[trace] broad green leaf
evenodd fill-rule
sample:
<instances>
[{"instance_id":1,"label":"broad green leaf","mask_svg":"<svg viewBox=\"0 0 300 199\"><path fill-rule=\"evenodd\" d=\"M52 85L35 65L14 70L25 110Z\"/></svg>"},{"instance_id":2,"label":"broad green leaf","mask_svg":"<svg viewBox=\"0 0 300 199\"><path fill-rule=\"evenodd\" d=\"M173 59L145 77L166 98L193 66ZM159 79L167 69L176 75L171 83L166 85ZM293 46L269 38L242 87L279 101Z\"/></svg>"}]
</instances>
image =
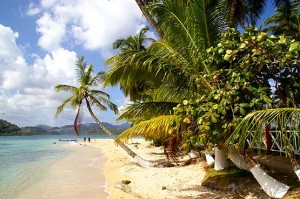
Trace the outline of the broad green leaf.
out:
<instances>
[{"instance_id":1,"label":"broad green leaf","mask_svg":"<svg viewBox=\"0 0 300 199\"><path fill-rule=\"evenodd\" d=\"M298 41L296 42L294 42L290 45L289 52L298 51L299 51L300 46L300 42Z\"/></svg>"}]
</instances>

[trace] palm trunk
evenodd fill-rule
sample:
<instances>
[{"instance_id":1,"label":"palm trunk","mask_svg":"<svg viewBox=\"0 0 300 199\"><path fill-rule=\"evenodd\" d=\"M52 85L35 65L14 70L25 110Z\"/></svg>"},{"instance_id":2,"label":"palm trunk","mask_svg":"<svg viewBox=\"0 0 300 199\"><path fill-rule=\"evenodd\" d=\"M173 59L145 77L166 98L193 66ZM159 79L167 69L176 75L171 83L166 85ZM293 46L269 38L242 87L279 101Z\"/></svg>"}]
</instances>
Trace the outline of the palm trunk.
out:
<instances>
[{"instance_id":1,"label":"palm trunk","mask_svg":"<svg viewBox=\"0 0 300 199\"><path fill-rule=\"evenodd\" d=\"M233 0L231 5L229 18L229 22L228 24L230 28L235 28L237 26L235 16L236 18L235 14L236 16L237 1L235 0Z\"/></svg>"},{"instance_id":2,"label":"palm trunk","mask_svg":"<svg viewBox=\"0 0 300 199\"><path fill-rule=\"evenodd\" d=\"M210 165L212 165L214 162L214 157L213 159L212 155L208 154L205 154L207 164Z\"/></svg>"},{"instance_id":3,"label":"palm trunk","mask_svg":"<svg viewBox=\"0 0 300 199\"><path fill-rule=\"evenodd\" d=\"M247 156L244 156L245 159L250 170L250 171L261 186L263 190L267 193L267 195L273 198L283 198L287 193L290 187L278 181L272 177L267 174L255 161L251 159Z\"/></svg>"},{"instance_id":4,"label":"palm trunk","mask_svg":"<svg viewBox=\"0 0 300 199\"><path fill-rule=\"evenodd\" d=\"M300 180L300 167L296 159L293 151L292 148L290 141L287 136L287 132L283 130L282 131L282 138L285 144L286 143L287 143L285 147L286 154L287 154L290 160L293 167L293 169L299 180Z\"/></svg>"},{"instance_id":5,"label":"palm trunk","mask_svg":"<svg viewBox=\"0 0 300 199\"><path fill-rule=\"evenodd\" d=\"M142 167L146 168L150 167L154 167L154 163L151 162L144 159L138 155L128 147L116 137L114 136L112 132L107 129L98 119L94 114L91 108L90 103L86 99L87 107L88 109L90 114L92 117L103 131L107 134L120 146L126 151L128 155L129 155L136 160L138 164Z\"/></svg>"},{"instance_id":6,"label":"palm trunk","mask_svg":"<svg viewBox=\"0 0 300 199\"><path fill-rule=\"evenodd\" d=\"M136 2L138 5L143 14L150 25L154 28L161 39L163 38L164 34L160 27L157 23L153 18L146 8L144 2L141 0L136 0Z\"/></svg>"},{"instance_id":7,"label":"palm trunk","mask_svg":"<svg viewBox=\"0 0 300 199\"><path fill-rule=\"evenodd\" d=\"M217 170L222 170L228 167L228 165L224 154L222 150L220 150L217 146L215 149L215 160L214 169Z\"/></svg>"},{"instance_id":8,"label":"palm trunk","mask_svg":"<svg viewBox=\"0 0 300 199\"><path fill-rule=\"evenodd\" d=\"M294 153L290 152L287 152L288 157L289 156L291 163L293 167L293 169L299 180L300 180L300 168L299 164L296 159Z\"/></svg>"},{"instance_id":9,"label":"palm trunk","mask_svg":"<svg viewBox=\"0 0 300 199\"><path fill-rule=\"evenodd\" d=\"M242 155L239 154L235 149L231 148L228 151L228 156L231 161L239 168L245 170L249 170L249 169L246 162L242 156Z\"/></svg>"}]
</instances>

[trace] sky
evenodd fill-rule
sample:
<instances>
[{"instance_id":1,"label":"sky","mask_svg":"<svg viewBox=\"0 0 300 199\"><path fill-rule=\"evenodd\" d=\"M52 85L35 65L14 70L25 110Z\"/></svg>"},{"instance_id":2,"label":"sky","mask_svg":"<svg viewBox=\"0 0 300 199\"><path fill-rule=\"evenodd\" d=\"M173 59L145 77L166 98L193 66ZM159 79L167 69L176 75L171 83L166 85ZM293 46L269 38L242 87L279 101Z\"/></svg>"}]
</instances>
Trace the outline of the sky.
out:
<instances>
[{"instance_id":1,"label":"sky","mask_svg":"<svg viewBox=\"0 0 300 199\"><path fill-rule=\"evenodd\" d=\"M0 0L0 118L22 127L43 124L53 126L61 126L73 123L77 111L67 106L57 119L54 116L56 109L64 99L68 97L68 93L56 93L53 88L59 84L65 84L77 86L75 68L77 57L84 55L87 63L95 66L96 72L108 70L102 63L117 52L112 49L112 44L116 39L123 38L136 33L147 24L134 0ZM111 101L118 105L121 110L130 102L124 96L118 87L104 89L111 97ZM101 121L116 124L116 116L112 111L102 112L93 109ZM87 111L85 111L83 123L93 122ZM264 18L274 11L273 6L266 10ZM150 31L149 36L155 38L155 33Z\"/></svg>"},{"instance_id":2,"label":"sky","mask_svg":"<svg viewBox=\"0 0 300 199\"><path fill-rule=\"evenodd\" d=\"M54 126L60 126L73 123L76 112L68 106L57 119L53 116L61 102L69 96L67 93L56 93L53 88L58 84L77 85L76 80L75 65L77 58L82 55L86 58L87 63L94 65L96 72L108 70L102 63L116 52L112 48L112 43L117 39L135 34L146 25L146 21L134 0L14 0L0 0L0 118L22 127L43 124ZM118 87L105 89L111 96L111 101L117 104L119 108L126 106L128 100L124 96ZM116 117L112 111L102 112L96 111L96 115L103 121L115 124ZM92 122L87 110L85 111L83 123Z\"/></svg>"}]
</instances>

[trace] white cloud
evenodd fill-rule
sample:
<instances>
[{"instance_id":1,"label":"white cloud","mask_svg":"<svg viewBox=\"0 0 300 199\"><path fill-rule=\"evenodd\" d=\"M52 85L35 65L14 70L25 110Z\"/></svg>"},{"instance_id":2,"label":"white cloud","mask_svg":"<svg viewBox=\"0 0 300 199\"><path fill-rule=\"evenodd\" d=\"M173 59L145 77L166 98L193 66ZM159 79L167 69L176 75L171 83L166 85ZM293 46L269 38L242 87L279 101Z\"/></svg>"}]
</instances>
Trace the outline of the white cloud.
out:
<instances>
[{"instance_id":1,"label":"white cloud","mask_svg":"<svg viewBox=\"0 0 300 199\"><path fill-rule=\"evenodd\" d=\"M44 120L44 123L48 120L53 117L56 108L61 101L66 96L55 93L54 86L58 84L70 84L74 85L76 82L76 73L74 69L77 57L75 52L59 48L52 52L47 54L42 58L36 55L33 64L29 65L24 58L19 47L16 43L18 33L13 32L10 28L0 25L2 37L0 39L0 52L4 52L8 48L11 52L10 56L5 53L0 54L1 71L0 76L0 101L1 99L0 110L1 114L5 113L5 118L13 118L13 120L19 119L20 125L32 123L34 118L36 121ZM40 118L40 114L44 112L44 119ZM39 109L39 113L35 111Z\"/></svg>"},{"instance_id":2,"label":"white cloud","mask_svg":"<svg viewBox=\"0 0 300 199\"><path fill-rule=\"evenodd\" d=\"M0 66L0 68L3 62L4 62L8 62L16 58L16 57L21 55L21 51L20 50L16 44L15 40L19 37L19 34L17 32L13 32L13 31L10 27L6 27L1 24L0 25L0 57L2 61Z\"/></svg>"},{"instance_id":3,"label":"white cloud","mask_svg":"<svg viewBox=\"0 0 300 199\"><path fill-rule=\"evenodd\" d=\"M85 49L92 50L100 50L105 52L107 48L111 49L113 41L121 37L124 37L130 34L134 34L145 21L135 1L131 0L100 0L96 1L90 0L82 0L56 1L42 0L40 4L30 6L28 12L29 14L38 13L42 13L42 14L37 22L37 30L41 35L39 42L40 47L48 51L58 48L64 43L72 41L75 45L82 45Z\"/></svg>"},{"instance_id":4,"label":"white cloud","mask_svg":"<svg viewBox=\"0 0 300 199\"><path fill-rule=\"evenodd\" d=\"M38 41L39 46L46 50L51 51L60 48L62 40L65 34L65 25L63 21L57 20L56 20L52 17L51 17L49 13L45 13L42 17L38 19L37 24L37 31L41 33L41 35L42 35Z\"/></svg>"},{"instance_id":5,"label":"white cloud","mask_svg":"<svg viewBox=\"0 0 300 199\"><path fill-rule=\"evenodd\" d=\"M36 30L38 33L39 38L34 38L37 43L28 43L32 47L24 49L16 42L19 37L19 33L11 29L0 24L0 109L1 119L6 119L20 126L41 124L56 125L70 124L74 120L75 111L68 107L56 121L54 118L54 114L57 107L68 95L62 93L58 94L54 92L54 86L58 84L76 84L76 73L74 66L77 58L77 54L74 49L80 49L83 54L91 51L95 51L100 53L102 57L99 56L99 61L107 58L112 55L112 44L116 39L130 35L135 34L146 22L134 0L42 0L36 3L31 3L28 5L27 16L36 19ZM112 112L105 113L96 111L102 121L114 122L114 116ZM124 107L127 102L123 98L120 92L110 93L117 99L117 104ZM42 55L37 52L30 52L30 54L22 54L34 49L35 44L44 50L45 55ZM85 121L91 121L90 117L86 114ZM30 61L25 59L30 58Z\"/></svg>"}]
</instances>

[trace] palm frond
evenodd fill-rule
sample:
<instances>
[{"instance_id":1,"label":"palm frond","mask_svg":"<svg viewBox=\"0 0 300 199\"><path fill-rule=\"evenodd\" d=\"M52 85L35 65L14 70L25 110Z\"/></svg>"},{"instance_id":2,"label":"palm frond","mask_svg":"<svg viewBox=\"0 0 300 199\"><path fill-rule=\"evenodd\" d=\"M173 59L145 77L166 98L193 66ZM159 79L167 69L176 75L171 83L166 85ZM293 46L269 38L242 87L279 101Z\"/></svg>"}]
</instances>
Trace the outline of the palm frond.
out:
<instances>
[{"instance_id":1,"label":"palm frond","mask_svg":"<svg viewBox=\"0 0 300 199\"><path fill-rule=\"evenodd\" d=\"M80 81L81 77L83 77L85 73L85 69L87 65L87 64L84 60L84 56L80 56L77 61L76 64L77 77Z\"/></svg>"},{"instance_id":2,"label":"palm frond","mask_svg":"<svg viewBox=\"0 0 300 199\"><path fill-rule=\"evenodd\" d=\"M146 138L151 138L155 137L160 138L158 137L163 137L168 134L170 130L174 130L174 128L172 124L174 120L178 119L178 116L174 115L161 115L163 116L156 117L146 121L140 123L128 129L122 133L118 137L121 141L125 141L131 138L138 136L142 136Z\"/></svg>"},{"instance_id":3,"label":"palm frond","mask_svg":"<svg viewBox=\"0 0 300 199\"><path fill-rule=\"evenodd\" d=\"M55 86L55 91L58 92L63 91L70 92L74 92L78 89L76 87L68 85L60 84L62 85L59 85Z\"/></svg>"},{"instance_id":4,"label":"palm frond","mask_svg":"<svg viewBox=\"0 0 300 199\"><path fill-rule=\"evenodd\" d=\"M174 107L179 103L173 102L166 102L161 101L157 102L150 102L136 103L128 106L122 113L118 118L117 120L126 120L134 123L137 121L142 121L146 120L163 115L169 115L173 114L173 107Z\"/></svg>"},{"instance_id":5,"label":"palm frond","mask_svg":"<svg viewBox=\"0 0 300 199\"><path fill-rule=\"evenodd\" d=\"M64 108L66 105L74 100L74 96L72 96L63 101L61 105L57 108L55 115L56 119L60 113L63 112Z\"/></svg>"},{"instance_id":6,"label":"palm frond","mask_svg":"<svg viewBox=\"0 0 300 199\"><path fill-rule=\"evenodd\" d=\"M269 109L251 112L241 121L232 134L225 143L228 145L236 144L239 148L243 148L249 139L250 132L253 133L253 137L250 143L249 142L250 148L255 142L259 141L261 142L264 136L262 132L264 125L270 125L270 127L282 133L282 135L286 135L289 131L300 135L300 108L277 108L275 109Z\"/></svg>"}]
</instances>

